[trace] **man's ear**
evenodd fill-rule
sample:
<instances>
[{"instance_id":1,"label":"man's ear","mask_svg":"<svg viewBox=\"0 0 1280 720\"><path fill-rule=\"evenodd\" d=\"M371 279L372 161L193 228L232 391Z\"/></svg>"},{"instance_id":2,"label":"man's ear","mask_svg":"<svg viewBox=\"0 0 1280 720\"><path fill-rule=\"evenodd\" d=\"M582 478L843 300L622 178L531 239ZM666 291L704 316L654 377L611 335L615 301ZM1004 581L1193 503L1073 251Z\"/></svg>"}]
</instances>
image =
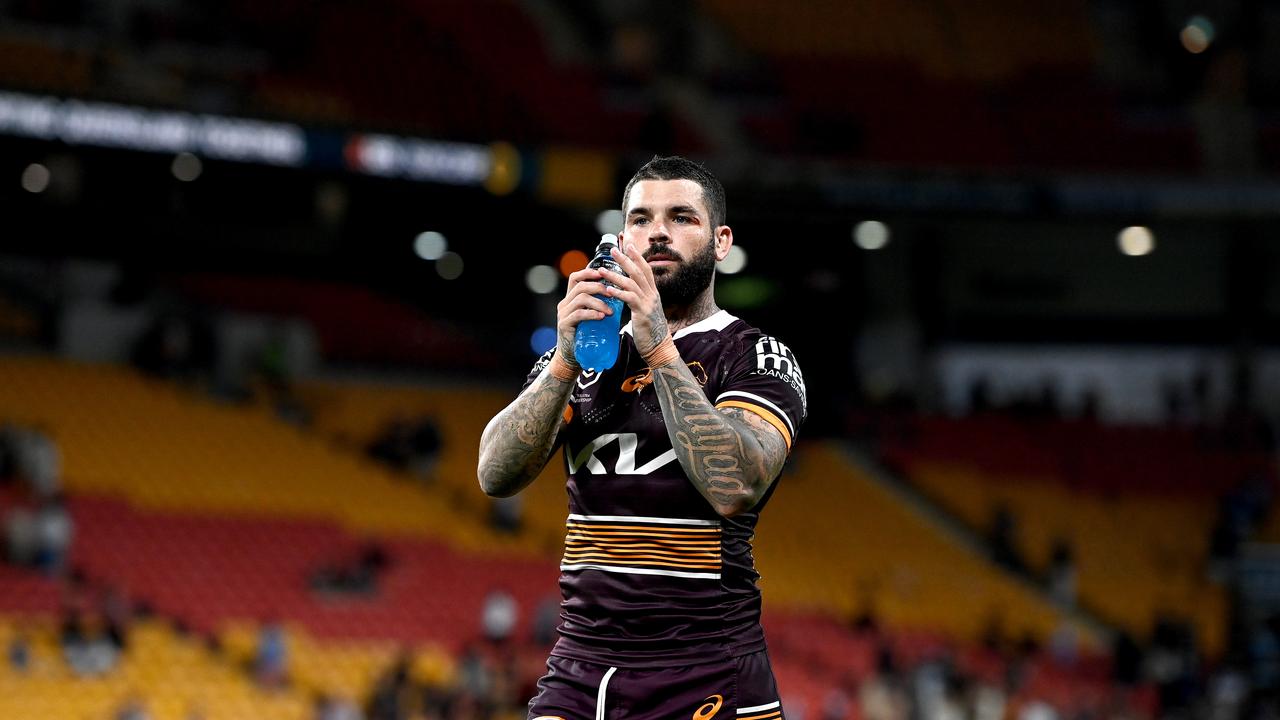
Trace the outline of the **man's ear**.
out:
<instances>
[{"instance_id":1,"label":"man's ear","mask_svg":"<svg viewBox=\"0 0 1280 720\"><path fill-rule=\"evenodd\" d=\"M727 255L734 242L732 229L726 225L721 225L716 228L714 233L715 251L715 256L717 261L723 260Z\"/></svg>"}]
</instances>

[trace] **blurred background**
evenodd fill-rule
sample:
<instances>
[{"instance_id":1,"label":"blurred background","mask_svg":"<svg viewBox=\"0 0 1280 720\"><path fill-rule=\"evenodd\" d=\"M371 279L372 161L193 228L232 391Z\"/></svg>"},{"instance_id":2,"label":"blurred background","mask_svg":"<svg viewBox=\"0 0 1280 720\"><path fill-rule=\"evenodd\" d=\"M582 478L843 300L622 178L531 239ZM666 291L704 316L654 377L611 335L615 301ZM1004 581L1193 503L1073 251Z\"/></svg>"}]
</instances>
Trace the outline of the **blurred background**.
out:
<instances>
[{"instance_id":1,"label":"blurred background","mask_svg":"<svg viewBox=\"0 0 1280 720\"><path fill-rule=\"evenodd\" d=\"M718 270L719 305L786 340L806 372L811 414L755 542L769 640L788 719L1275 718L1280 712L1280 519L1275 507L1275 420L1280 409L1280 3L1270 0L1067 0L1051 3L890 0L439 0L338 1L0 0L0 648L0 717L116 720L522 718L555 631L565 500L559 463L516 500L493 503L475 485L478 434L553 341L554 306L601 233L618 230L621 186L655 152L701 159L726 183L737 248Z\"/></svg>"}]
</instances>

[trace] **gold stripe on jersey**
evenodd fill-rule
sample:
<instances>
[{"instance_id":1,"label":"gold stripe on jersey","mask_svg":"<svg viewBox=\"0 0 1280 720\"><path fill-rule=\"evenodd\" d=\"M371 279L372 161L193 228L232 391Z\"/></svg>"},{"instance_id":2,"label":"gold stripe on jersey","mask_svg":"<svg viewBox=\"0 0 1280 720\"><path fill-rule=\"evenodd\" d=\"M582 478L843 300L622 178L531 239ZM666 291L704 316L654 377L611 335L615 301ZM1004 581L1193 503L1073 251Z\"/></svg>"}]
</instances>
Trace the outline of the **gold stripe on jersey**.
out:
<instances>
[{"instance_id":1,"label":"gold stripe on jersey","mask_svg":"<svg viewBox=\"0 0 1280 720\"><path fill-rule=\"evenodd\" d=\"M726 400L716 404L716 408L732 407L744 409L757 415L771 424L781 433L788 449L792 446L792 435L785 423L770 410L755 404L736 400Z\"/></svg>"},{"instance_id":2,"label":"gold stripe on jersey","mask_svg":"<svg viewBox=\"0 0 1280 720\"><path fill-rule=\"evenodd\" d=\"M719 571L722 565L721 530L718 524L707 526L689 526L686 521L645 518L646 522L629 523L619 522L616 516L601 517L601 521L568 519L563 566L587 566L619 572L642 569L653 574L668 574L664 569L684 571Z\"/></svg>"}]
</instances>

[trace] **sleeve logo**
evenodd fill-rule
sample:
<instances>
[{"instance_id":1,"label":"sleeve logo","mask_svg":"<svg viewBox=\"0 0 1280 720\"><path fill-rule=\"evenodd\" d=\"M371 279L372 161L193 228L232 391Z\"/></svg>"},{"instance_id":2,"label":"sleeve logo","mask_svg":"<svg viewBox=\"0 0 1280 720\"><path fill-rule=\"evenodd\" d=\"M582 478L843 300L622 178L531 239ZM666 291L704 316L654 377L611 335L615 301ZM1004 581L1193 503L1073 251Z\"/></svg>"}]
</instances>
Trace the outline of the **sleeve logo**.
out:
<instances>
[{"instance_id":1,"label":"sleeve logo","mask_svg":"<svg viewBox=\"0 0 1280 720\"><path fill-rule=\"evenodd\" d=\"M791 350L787 346L770 336L763 336L755 343L756 359L756 367L755 374L775 377L788 383L800 398L802 409L807 415L807 395L802 373Z\"/></svg>"},{"instance_id":2,"label":"sleeve logo","mask_svg":"<svg viewBox=\"0 0 1280 720\"><path fill-rule=\"evenodd\" d=\"M555 352L555 347L545 352L538 360L533 367L531 373L533 375L540 374L549 364Z\"/></svg>"}]
</instances>

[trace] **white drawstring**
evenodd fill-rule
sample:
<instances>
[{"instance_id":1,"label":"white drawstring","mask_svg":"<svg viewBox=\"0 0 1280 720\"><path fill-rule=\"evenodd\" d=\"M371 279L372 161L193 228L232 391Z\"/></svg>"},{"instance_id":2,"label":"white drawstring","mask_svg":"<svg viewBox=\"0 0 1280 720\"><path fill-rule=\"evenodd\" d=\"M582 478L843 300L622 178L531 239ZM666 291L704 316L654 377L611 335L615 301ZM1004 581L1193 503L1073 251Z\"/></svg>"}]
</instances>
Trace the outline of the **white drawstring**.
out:
<instances>
[{"instance_id":1,"label":"white drawstring","mask_svg":"<svg viewBox=\"0 0 1280 720\"><path fill-rule=\"evenodd\" d=\"M605 720L605 711L606 689L611 676L616 672L617 667L611 667L603 677L599 687L597 699L596 714L595 716L596 720Z\"/></svg>"}]
</instances>

